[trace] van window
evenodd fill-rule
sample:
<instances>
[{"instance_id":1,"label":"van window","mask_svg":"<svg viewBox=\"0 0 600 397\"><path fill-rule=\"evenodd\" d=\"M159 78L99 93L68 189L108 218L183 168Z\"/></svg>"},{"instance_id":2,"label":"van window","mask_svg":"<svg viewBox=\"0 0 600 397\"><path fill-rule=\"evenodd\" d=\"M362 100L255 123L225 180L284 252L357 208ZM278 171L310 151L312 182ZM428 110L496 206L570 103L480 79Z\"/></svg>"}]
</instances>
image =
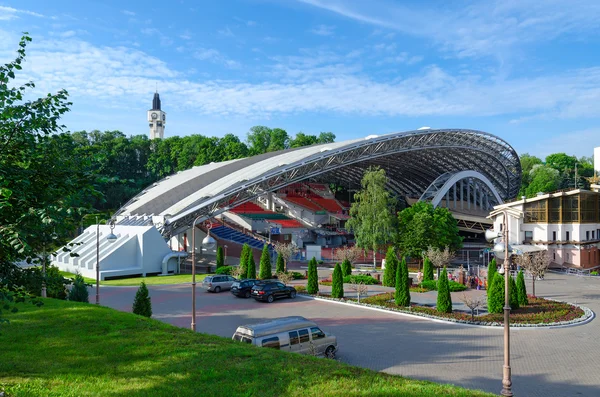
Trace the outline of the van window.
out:
<instances>
[{"instance_id":1,"label":"van window","mask_svg":"<svg viewBox=\"0 0 600 397\"><path fill-rule=\"evenodd\" d=\"M312 338L314 340L326 337L325 336L324 332L317 327L313 327L311 328Z\"/></svg>"},{"instance_id":2,"label":"van window","mask_svg":"<svg viewBox=\"0 0 600 397\"><path fill-rule=\"evenodd\" d=\"M290 345L298 344L300 343L297 331L291 331L293 332L289 332Z\"/></svg>"},{"instance_id":3,"label":"van window","mask_svg":"<svg viewBox=\"0 0 600 397\"><path fill-rule=\"evenodd\" d=\"M252 341L252 339L244 335L237 333L235 333L233 338L234 340L242 342L249 343L249 345Z\"/></svg>"},{"instance_id":4,"label":"van window","mask_svg":"<svg viewBox=\"0 0 600 397\"><path fill-rule=\"evenodd\" d=\"M304 343L309 342L309 334L308 329L301 329L303 330L299 330L300 343Z\"/></svg>"},{"instance_id":5,"label":"van window","mask_svg":"<svg viewBox=\"0 0 600 397\"><path fill-rule=\"evenodd\" d=\"M271 348L278 349L280 348L280 344L279 339L278 337L270 337L272 338L267 338L262 340L262 347L266 347Z\"/></svg>"}]
</instances>

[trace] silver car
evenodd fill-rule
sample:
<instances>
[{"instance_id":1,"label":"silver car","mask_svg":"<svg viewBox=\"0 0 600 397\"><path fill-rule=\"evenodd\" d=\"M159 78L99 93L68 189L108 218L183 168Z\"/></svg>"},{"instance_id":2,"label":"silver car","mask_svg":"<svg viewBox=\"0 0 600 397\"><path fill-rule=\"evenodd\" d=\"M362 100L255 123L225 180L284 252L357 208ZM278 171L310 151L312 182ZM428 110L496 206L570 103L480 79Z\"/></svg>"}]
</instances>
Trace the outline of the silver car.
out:
<instances>
[{"instance_id":1,"label":"silver car","mask_svg":"<svg viewBox=\"0 0 600 397\"><path fill-rule=\"evenodd\" d=\"M208 291L217 293L222 291L231 289L232 283L238 280L232 276L226 275L214 275L212 276L208 276L203 280L202 287Z\"/></svg>"}]
</instances>

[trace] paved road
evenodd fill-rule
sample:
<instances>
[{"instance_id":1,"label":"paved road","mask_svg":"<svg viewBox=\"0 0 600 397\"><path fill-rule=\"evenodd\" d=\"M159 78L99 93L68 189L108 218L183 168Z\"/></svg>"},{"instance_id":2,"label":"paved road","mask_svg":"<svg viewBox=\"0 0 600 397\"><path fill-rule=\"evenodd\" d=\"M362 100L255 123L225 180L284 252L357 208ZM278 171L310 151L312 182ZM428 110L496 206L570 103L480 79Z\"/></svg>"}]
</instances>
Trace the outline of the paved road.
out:
<instances>
[{"instance_id":1,"label":"paved road","mask_svg":"<svg viewBox=\"0 0 600 397\"><path fill-rule=\"evenodd\" d=\"M324 328L337 336L340 349L337 359L350 364L401 375L498 393L501 388L503 353L502 330L474 328L433 322L359 308L301 298L277 301L270 304L235 298L229 293L214 294L200 291L197 300L197 326L199 331L230 338L238 325L286 315L300 315L314 320ZM596 319L589 324L570 328L548 330L516 329L511 333L513 388L516 396L538 397L600 396L600 320ZM552 274L536 285L538 295L582 304L600 313L600 280ZM190 327L191 294L189 285L150 286L154 317L178 326ZM101 300L104 305L130 312L136 288L130 287L101 287Z\"/></svg>"}]
</instances>

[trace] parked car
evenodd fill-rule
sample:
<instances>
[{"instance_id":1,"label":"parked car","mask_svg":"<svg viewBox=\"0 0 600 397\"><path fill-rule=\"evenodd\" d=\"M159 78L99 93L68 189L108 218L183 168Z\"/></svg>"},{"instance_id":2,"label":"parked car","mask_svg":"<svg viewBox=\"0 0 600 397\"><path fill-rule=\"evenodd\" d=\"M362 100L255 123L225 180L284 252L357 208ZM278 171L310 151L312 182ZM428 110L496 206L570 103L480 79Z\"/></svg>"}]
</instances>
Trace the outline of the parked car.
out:
<instances>
[{"instance_id":1,"label":"parked car","mask_svg":"<svg viewBox=\"0 0 600 397\"><path fill-rule=\"evenodd\" d=\"M254 285L251 290L251 296L258 301L265 301L271 303L276 299L287 297L291 298L295 298L297 293L294 287L287 286L280 282L276 281L264 281L264 282Z\"/></svg>"},{"instance_id":2,"label":"parked car","mask_svg":"<svg viewBox=\"0 0 600 397\"><path fill-rule=\"evenodd\" d=\"M246 279L240 280L234 282L231 287L231 292L234 296L248 298L251 296L251 290L254 285L261 282L261 280L251 279Z\"/></svg>"},{"instance_id":3,"label":"parked car","mask_svg":"<svg viewBox=\"0 0 600 397\"><path fill-rule=\"evenodd\" d=\"M322 355L326 357L333 358L337 350L337 338L333 335L325 332L320 329L317 324L303 317L297 316L279 318L264 322L255 324L245 325L238 327L232 339L238 341L255 345L261 347L266 347L303 354Z\"/></svg>"},{"instance_id":4,"label":"parked car","mask_svg":"<svg viewBox=\"0 0 600 397\"><path fill-rule=\"evenodd\" d=\"M214 275L212 276L208 276L203 280L202 287L206 289L211 292L215 292L217 293L223 291L221 290L226 290L231 289L232 284L238 279L228 275Z\"/></svg>"}]
</instances>

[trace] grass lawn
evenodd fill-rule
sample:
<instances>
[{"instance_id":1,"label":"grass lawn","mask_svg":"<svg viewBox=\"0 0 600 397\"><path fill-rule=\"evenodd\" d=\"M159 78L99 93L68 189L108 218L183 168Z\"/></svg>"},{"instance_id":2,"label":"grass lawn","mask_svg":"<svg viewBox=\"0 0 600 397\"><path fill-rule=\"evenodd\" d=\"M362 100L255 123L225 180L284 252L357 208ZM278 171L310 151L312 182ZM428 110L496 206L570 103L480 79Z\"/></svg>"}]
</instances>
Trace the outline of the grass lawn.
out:
<instances>
[{"instance_id":1,"label":"grass lawn","mask_svg":"<svg viewBox=\"0 0 600 397\"><path fill-rule=\"evenodd\" d=\"M191 274L179 274L177 275L141 277L120 279L112 280L99 281L101 285L118 286L139 286L143 280L148 285L175 284L184 283L192 283L192 278ZM209 274L196 274L196 282L201 282ZM64 277L73 278L75 275L71 273L61 271L61 273ZM84 278L86 282L95 285L96 280L85 277Z\"/></svg>"},{"instance_id":2,"label":"grass lawn","mask_svg":"<svg viewBox=\"0 0 600 397\"><path fill-rule=\"evenodd\" d=\"M19 312L7 315L11 324L2 324L0 371L0 389L8 396L185 396L409 396L413 397L442 396L492 396L492 394L422 381L417 381L349 366L332 360L299 355L246 345L223 338L197 333L154 320L96 305L45 299L43 307L37 308L30 304L19 304Z\"/></svg>"}]
</instances>

